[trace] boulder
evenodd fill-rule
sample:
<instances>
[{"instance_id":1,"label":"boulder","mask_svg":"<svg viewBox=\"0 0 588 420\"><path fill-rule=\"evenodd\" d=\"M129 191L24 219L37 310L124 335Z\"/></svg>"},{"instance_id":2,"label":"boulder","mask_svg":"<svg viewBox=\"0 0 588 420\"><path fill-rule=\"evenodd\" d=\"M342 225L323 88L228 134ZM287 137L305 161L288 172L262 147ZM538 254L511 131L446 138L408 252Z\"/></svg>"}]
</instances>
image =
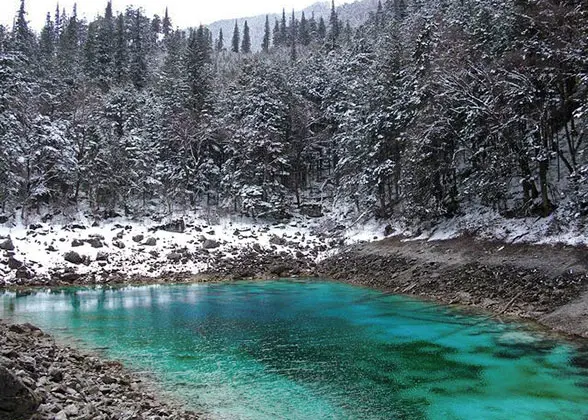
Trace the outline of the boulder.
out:
<instances>
[{"instance_id":1,"label":"boulder","mask_svg":"<svg viewBox=\"0 0 588 420\"><path fill-rule=\"evenodd\" d=\"M286 244L286 240L284 238L280 237L274 235L270 238L269 243L275 245L282 245L282 246Z\"/></svg>"},{"instance_id":2,"label":"boulder","mask_svg":"<svg viewBox=\"0 0 588 420\"><path fill-rule=\"evenodd\" d=\"M150 237L146 239L142 244L146 246L156 246L157 244L157 239L153 237Z\"/></svg>"},{"instance_id":3,"label":"boulder","mask_svg":"<svg viewBox=\"0 0 588 420\"><path fill-rule=\"evenodd\" d=\"M109 254L105 252L99 251L97 254L96 261L108 261L109 257Z\"/></svg>"},{"instance_id":4,"label":"boulder","mask_svg":"<svg viewBox=\"0 0 588 420\"><path fill-rule=\"evenodd\" d=\"M0 420L20 420L29 419L36 410L40 404L41 400L38 395L25 386L14 374L4 367L0 365Z\"/></svg>"},{"instance_id":5,"label":"boulder","mask_svg":"<svg viewBox=\"0 0 588 420\"><path fill-rule=\"evenodd\" d=\"M116 247L120 249L124 249L126 247L124 243L125 242L123 242L119 240L114 240L112 244Z\"/></svg>"},{"instance_id":6,"label":"boulder","mask_svg":"<svg viewBox=\"0 0 588 420\"><path fill-rule=\"evenodd\" d=\"M320 204L314 204L308 203L306 204L301 204L300 207L300 213L305 216L312 218L318 218L323 216L324 215L322 211L322 205Z\"/></svg>"},{"instance_id":7,"label":"boulder","mask_svg":"<svg viewBox=\"0 0 588 420\"><path fill-rule=\"evenodd\" d=\"M23 263L12 256L10 256L8 260L8 265L11 270L16 270L23 266Z\"/></svg>"},{"instance_id":8,"label":"boulder","mask_svg":"<svg viewBox=\"0 0 588 420\"><path fill-rule=\"evenodd\" d=\"M144 237L144 235L140 234L138 235L136 235L132 237L132 240L135 242L139 243L143 241Z\"/></svg>"},{"instance_id":9,"label":"boulder","mask_svg":"<svg viewBox=\"0 0 588 420\"><path fill-rule=\"evenodd\" d=\"M204 249L214 249L219 247L220 245L221 244L217 241L211 239L207 239L203 242L202 247Z\"/></svg>"},{"instance_id":10,"label":"boulder","mask_svg":"<svg viewBox=\"0 0 588 420\"><path fill-rule=\"evenodd\" d=\"M93 237L86 240L86 242L90 244L93 248L101 248L104 246L101 239L97 237Z\"/></svg>"},{"instance_id":11,"label":"boulder","mask_svg":"<svg viewBox=\"0 0 588 420\"><path fill-rule=\"evenodd\" d=\"M177 252L172 252L168 254L167 255L167 259L173 262L178 262L182 259L183 255Z\"/></svg>"},{"instance_id":12,"label":"boulder","mask_svg":"<svg viewBox=\"0 0 588 420\"><path fill-rule=\"evenodd\" d=\"M1 241L0 242L0 249L4 250L11 251L15 249L15 247L10 237L9 237Z\"/></svg>"},{"instance_id":13,"label":"boulder","mask_svg":"<svg viewBox=\"0 0 588 420\"><path fill-rule=\"evenodd\" d=\"M84 262L84 258L74 251L70 251L65 254L64 255L64 259L69 262L78 265L83 263Z\"/></svg>"},{"instance_id":14,"label":"boulder","mask_svg":"<svg viewBox=\"0 0 588 420\"><path fill-rule=\"evenodd\" d=\"M71 244L71 247L80 247L84 245L84 242L78 239L74 239Z\"/></svg>"}]
</instances>

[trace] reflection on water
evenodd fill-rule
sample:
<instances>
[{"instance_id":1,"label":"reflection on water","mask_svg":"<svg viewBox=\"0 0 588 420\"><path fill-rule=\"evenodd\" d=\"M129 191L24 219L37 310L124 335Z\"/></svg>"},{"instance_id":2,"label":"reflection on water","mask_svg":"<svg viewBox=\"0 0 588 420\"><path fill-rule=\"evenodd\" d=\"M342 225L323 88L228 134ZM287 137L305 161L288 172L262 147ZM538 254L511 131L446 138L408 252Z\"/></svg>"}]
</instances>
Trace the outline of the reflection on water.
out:
<instances>
[{"instance_id":1,"label":"reflection on water","mask_svg":"<svg viewBox=\"0 0 588 420\"><path fill-rule=\"evenodd\" d=\"M136 368L156 373L169 390L195 408L208 410L221 418L356 418L360 419L419 418L441 419L506 418L582 418L588 415L588 352L583 348L540 335L521 325L504 324L444 307L366 289L328 282L283 282L244 282L235 284L129 287L118 289L68 289L0 295L0 316L33 322L58 335L80 338L86 345L107 349L107 355L122 359Z\"/></svg>"}]
</instances>

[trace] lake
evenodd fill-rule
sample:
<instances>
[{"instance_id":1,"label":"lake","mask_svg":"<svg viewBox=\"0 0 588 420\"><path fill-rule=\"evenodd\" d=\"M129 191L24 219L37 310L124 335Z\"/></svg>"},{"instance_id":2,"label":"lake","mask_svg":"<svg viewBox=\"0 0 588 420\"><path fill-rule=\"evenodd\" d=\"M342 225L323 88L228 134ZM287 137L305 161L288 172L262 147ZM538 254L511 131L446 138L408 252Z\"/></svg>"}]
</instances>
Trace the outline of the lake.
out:
<instances>
[{"instance_id":1,"label":"lake","mask_svg":"<svg viewBox=\"0 0 588 420\"><path fill-rule=\"evenodd\" d=\"M165 390L191 408L211 413L215 418L246 419L575 419L588 417L588 349L579 342L560 341L523 323L500 322L493 318L450 307L335 282L286 280L280 281L112 288L77 288L0 294L0 316L20 322L30 322L62 339L82 347L101 350L106 357L118 359L135 370L153 374Z\"/></svg>"}]
</instances>

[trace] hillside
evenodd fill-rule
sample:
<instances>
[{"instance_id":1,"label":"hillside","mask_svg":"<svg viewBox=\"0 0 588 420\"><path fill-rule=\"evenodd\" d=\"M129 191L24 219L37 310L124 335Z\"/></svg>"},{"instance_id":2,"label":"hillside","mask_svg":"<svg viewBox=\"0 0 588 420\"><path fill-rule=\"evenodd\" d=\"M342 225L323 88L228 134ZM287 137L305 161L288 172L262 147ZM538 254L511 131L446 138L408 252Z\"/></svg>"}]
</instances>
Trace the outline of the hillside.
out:
<instances>
[{"instance_id":1,"label":"hillside","mask_svg":"<svg viewBox=\"0 0 588 420\"><path fill-rule=\"evenodd\" d=\"M222 29L225 41L225 45L229 45L230 40L234 30L235 23L236 21L241 31L246 20L250 29L253 50L257 51L261 50L261 45L264 34L266 15L258 15L256 16L245 17L234 20L223 20L212 23L207 26L213 35L214 39L218 38L219 31ZM349 22L353 27L357 27L367 21L371 13L374 13L377 8L378 0L361 0L344 4L337 7L337 11L342 22ZM317 20L321 18L328 22L331 11L331 4L327 1L322 2L318 2L302 10L294 10L297 19L301 18L303 12L308 19L314 14ZM271 28L273 30L276 19L281 20L282 14L268 14ZM288 20L291 18L292 10L286 10L286 15Z\"/></svg>"}]
</instances>

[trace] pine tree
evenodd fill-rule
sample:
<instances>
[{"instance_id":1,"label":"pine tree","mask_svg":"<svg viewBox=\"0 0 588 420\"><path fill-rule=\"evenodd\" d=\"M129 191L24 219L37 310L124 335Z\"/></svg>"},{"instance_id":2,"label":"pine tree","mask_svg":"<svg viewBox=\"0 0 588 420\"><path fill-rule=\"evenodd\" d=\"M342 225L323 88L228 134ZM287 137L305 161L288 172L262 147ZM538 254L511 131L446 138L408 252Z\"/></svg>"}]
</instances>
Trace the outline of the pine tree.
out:
<instances>
[{"instance_id":1,"label":"pine tree","mask_svg":"<svg viewBox=\"0 0 588 420\"><path fill-rule=\"evenodd\" d=\"M130 78L136 89L141 90L146 86L147 80L147 74L146 53L144 43L141 23L142 21L141 13L138 9L135 13L135 20L133 25L131 38L132 42L131 47L130 72Z\"/></svg>"},{"instance_id":2,"label":"pine tree","mask_svg":"<svg viewBox=\"0 0 588 420\"><path fill-rule=\"evenodd\" d=\"M276 47L280 46L282 42L280 34L279 22L276 18L273 32L273 43L274 47Z\"/></svg>"},{"instance_id":3,"label":"pine tree","mask_svg":"<svg viewBox=\"0 0 588 420\"><path fill-rule=\"evenodd\" d=\"M114 40L114 77L117 83L122 83L126 77L128 61L127 42L125 30L125 25L124 16L121 12L116 19L116 26Z\"/></svg>"},{"instance_id":4,"label":"pine tree","mask_svg":"<svg viewBox=\"0 0 588 420\"><path fill-rule=\"evenodd\" d=\"M243 54L247 54L251 53L251 43L249 27L247 21L244 22L243 36L241 46L241 50Z\"/></svg>"},{"instance_id":5,"label":"pine tree","mask_svg":"<svg viewBox=\"0 0 588 420\"><path fill-rule=\"evenodd\" d=\"M72 12L72 16L66 19L66 15L65 11L62 12L61 17L64 27L61 35L59 39L57 56L58 60L58 68L67 78L78 78L79 76L81 37L81 25L77 17L77 8L75 3Z\"/></svg>"},{"instance_id":6,"label":"pine tree","mask_svg":"<svg viewBox=\"0 0 588 420\"><path fill-rule=\"evenodd\" d=\"M6 30L4 26L0 24L0 54L4 53L6 50L6 41L7 39Z\"/></svg>"},{"instance_id":7,"label":"pine tree","mask_svg":"<svg viewBox=\"0 0 588 420\"><path fill-rule=\"evenodd\" d=\"M297 52L296 45L298 36L297 35L297 23L294 10L292 10L290 25L290 57L293 62L296 61L297 57Z\"/></svg>"},{"instance_id":8,"label":"pine tree","mask_svg":"<svg viewBox=\"0 0 588 420\"><path fill-rule=\"evenodd\" d=\"M382 26L384 22L383 21L384 17L383 16L383 7L381 1L382 0L378 0L377 10L375 16L375 21L376 27L380 27Z\"/></svg>"},{"instance_id":9,"label":"pine tree","mask_svg":"<svg viewBox=\"0 0 588 420\"><path fill-rule=\"evenodd\" d=\"M307 19L306 20L305 14L306 13L302 12L299 28L298 32L298 36L301 44L305 46L309 45L311 40L311 36Z\"/></svg>"},{"instance_id":10,"label":"pine tree","mask_svg":"<svg viewBox=\"0 0 588 420\"><path fill-rule=\"evenodd\" d=\"M325 40L326 36L326 32L327 32L325 23L323 17L320 17L317 32L319 40Z\"/></svg>"},{"instance_id":11,"label":"pine tree","mask_svg":"<svg viewBox=\"0 0 588 420\"><path fill-rule=\"evenodd\" d=\"M288 36L287 23L285 9L283 9L281 21L280 26L280 44L287 45L288 45Z\"/></svg>"},{"instance_id":12,"label":"pine tree","mask_svg":"<svg viewBox=\"0 0 588 420\"><path fill-rule=\"evenodd\" d=\"M55 52L55 26L51 18L51 14L47 12L46 22L41 32L40 37L39 53L44 66L50 66L53 60Z\"/></svg>"},{"instance_id":13,"label":"pine tree","mask_svg":"<svg viewBox=\"0 0 588 420\"><path fill-rule=\"evenodd\" d=\"M308 21L308 30L311 41L316 39L318 36L318 24L315 18L314 10L311 15L311 17Z\"/></svg>"},{"instance_id":14,"label":"pine tree","mask_svg":"<svg viewBox=\"0 0 588 420\"><path fill-rule=\"evenodd\" d=\"M329 43L331 48L335 48L340 35L340 24L337 13L334 0L332 0L332 5L330 19Z\"/></svg>"},{"instance_id":15,"label":"pine tree","mask_svg":"<svg viewBox=\"0 0 588 420\"><path fill-rule=\"evenodd\" d=\"M240 42L240 38L239 29L237 21L235 21L235 23L232 41L232 52L237 53L239 53Z\"/></svg>"},{"instance_id":16,"label":"pine tree","mask_svg":"<svg viewBox=\"0 0 588 420\"><path fill-rule=\"evenodd\" d=\"M29 59L32 59L35 51L35 36L28 26L28 22L26 19L27 12L25 10L25 1L21 0L20 6L16 17L13 29L14 48Z\"/></svg>"},{"instance_id":17,"label":"pine tree","mask_svg":"<svg viewBox=\"0 0 588 420\"><path fill-rule=\"evenodd\" d=\"M270 28L269 17L270 16L266 15L265 28L264 35L262 43L262 50L265 54L269 52L270 42Z\"/></svg>"},{"instance_id":18,"label":"pine tree","mask_svg":"<svg viewBox=\"0 0 588 420\"><path fill-rule=\"evenodd\" d=\"M191 30L188 40L185 62L187 79L189 90L189 95L187 103L189 109L197 113L203 110L209 88L209 82L206 67L211 61L211 46L209 43L208 30L201 25L197 30Z\"/></svg>"},{"instance_id":19,"label":"pine tree","mask_svg":"<svg viewBox=\"0 0 588 420\"><path fill-rule=\"evenodd\" d=\"M167 37L170 33L172 30L172 25L171 20L168 13L168 9L166 6L164 17L162 23L162 33Z\"/></svg>"},{"instance_id":20,"label":"pine tree","mask_svg":"<svg viewBox=\"0 0 588 420\"><path fill-rule=\"evenodd\" d=\"M114 70L114 42L115 25L111 1L109 1L106 7L104 17L98 21L99 25L97 29L96 44L96 64L98 67L97 71L99 72L101 81L106 85L109 83L113 76Z\"/></svg>"},{"instance_id":21,"label":"pine tree","mask_svg":"<svg viewBox=\"0 0 588 420\"><path fill-rule=\"evenodd\" d=\"M393 5L394 9L394 18L397 20L404 20L406 17L407 11L407 7L405 1L406 0L392 0L394 1Z\"/></svg>"},{"instance_id":22,"label":"pine tree","mask_svg":"<svg viewBox=\"0 0 588 420\"><path fill-rule=\"evenodd\" d=\"M222 29L223 28L219 29L219 34L217 42L215 48L216 52L220 52L224 50L224 37Z\"/></svg>"}]
</instances>

